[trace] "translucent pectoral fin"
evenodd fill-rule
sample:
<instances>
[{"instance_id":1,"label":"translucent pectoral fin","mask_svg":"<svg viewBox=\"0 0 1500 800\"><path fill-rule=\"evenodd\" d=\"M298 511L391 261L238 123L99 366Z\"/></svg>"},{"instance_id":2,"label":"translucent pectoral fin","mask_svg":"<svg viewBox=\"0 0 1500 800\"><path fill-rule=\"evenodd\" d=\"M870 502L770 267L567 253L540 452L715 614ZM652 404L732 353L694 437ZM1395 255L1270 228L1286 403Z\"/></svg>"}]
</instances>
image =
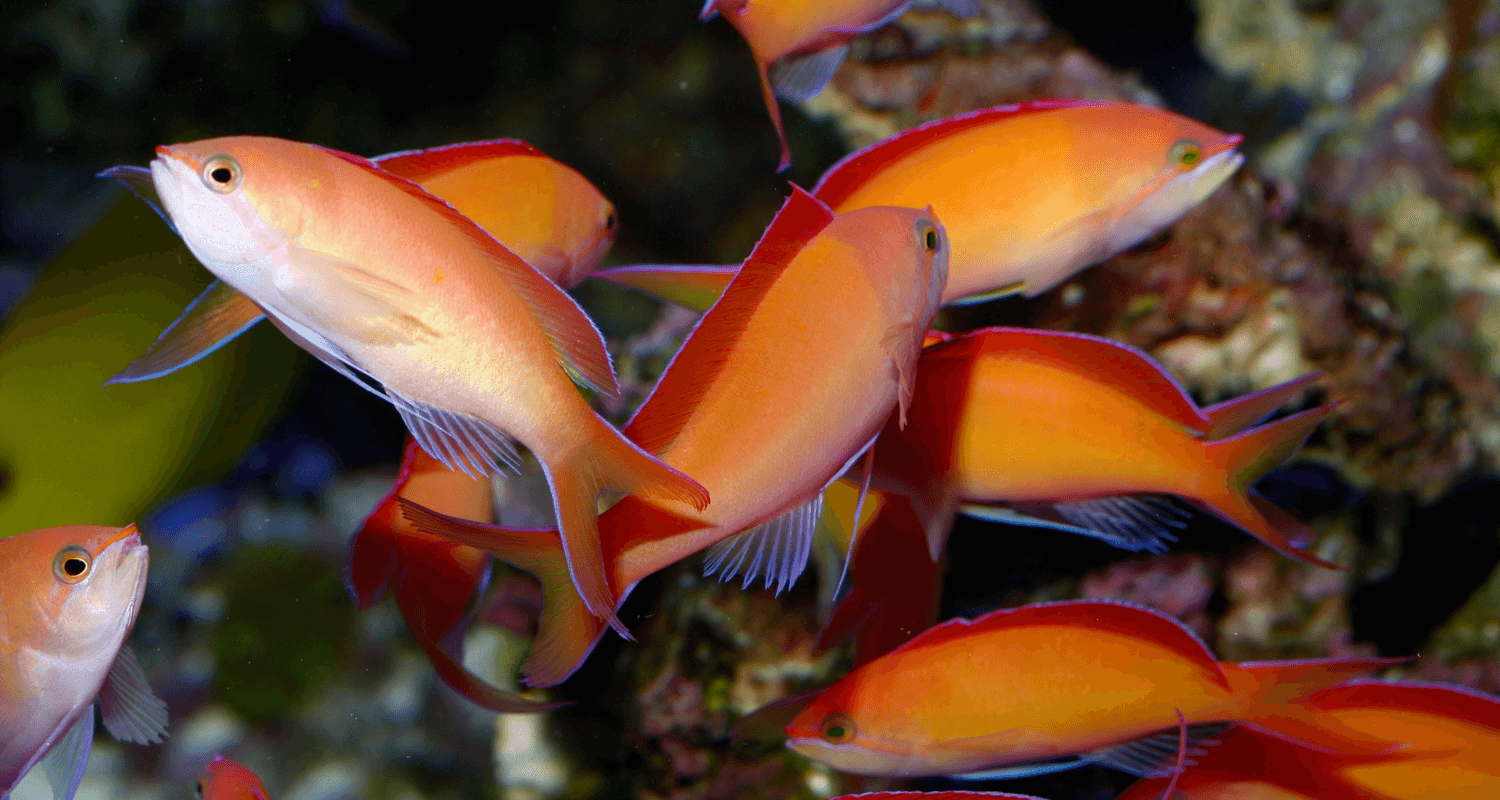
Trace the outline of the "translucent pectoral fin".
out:
<instances>
[{"instance_id":1,"label":"translucent pectoral fin","mask_svg":"<svg viewBox=\"0 0 1500 800\"><path fill-rule=\"evenodd\" d=\"M158 338L143 355L107 381L105 385L143 381L163 376L190 365L212 353L260 321L264 315L260 308L246 296L219 280L215 280Z\"/></svg>"},{"instance_id":2,"label":"translucent pectoral fin","mask_svg":"<svg viewBox=\"0 0 1500 800\"><path fill-rule=\"evenodd\" d=\"M154 694L132 649L128 645L121 647L101 689L99 697L101 713L105 727L116 739L138 744L159 743L165 738L168 717L166 703Z\"/></svg>"},{"instance_id":3,"label":"translucent pectoral fin","mask_svg":"<svg viewBox=\"0 0 1500 800\"><path fill-rule=\"evenodd\" d=\"M370 344L413 344L437 338L438 334L420 320L420 300L415 292L368 272L357 265L324 252L292 244L287 246L288 260L277 276L277 287L288 302L329 332Z\"/></svg>"}]
</instances>

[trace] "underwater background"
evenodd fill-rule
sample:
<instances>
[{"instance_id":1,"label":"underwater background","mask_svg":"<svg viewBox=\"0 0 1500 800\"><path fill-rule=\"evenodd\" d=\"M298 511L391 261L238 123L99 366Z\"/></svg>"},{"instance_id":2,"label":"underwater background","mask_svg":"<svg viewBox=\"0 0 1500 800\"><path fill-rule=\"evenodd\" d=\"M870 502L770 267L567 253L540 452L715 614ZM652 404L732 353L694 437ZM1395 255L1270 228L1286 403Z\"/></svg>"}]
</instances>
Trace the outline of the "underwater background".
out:
<instances>
[{"instance_id":1,"label":"underwater background","mask_svg":"<svg viewBox=\"0 0 1500 800\"><path fill-rule=\"evenodd\" d=\"M0 14L0 311L0 534L70 523L139 524L152 551L151 581L133 641L153 686L170 703L171 739L155 748L98 740L79 798L181 798L216 751L256 769L276 798L704 798L810 798L878 788L945 788L943 780L896 782L842 776L780 748L731 748L727 730L745 712L843 673L848 652L812 653L837 552L780 598L702 579L696 558L643 581L621 614L640 642L608 637L572 680L539 696L577 703L541 716L497 716L470 706L438 682L391 604L357 613L343 585L345 542L393 481L404 429L396 412L262 326L206 360L158 382L103 388L211 279L147 206L94 173L113 164L145 164L157 144L231 134L266 134L371 155L477 139L520 137L590 178L620 210L621 235L607 263L740 261L781 203L786 179L806 187L844 153L920 123L985 106L1053 96L1155 102L1245 137L1249 166L1175 227L1033 301L1009 300L944 311L950 330L1007 323L1100 333L1147 350L1206 404L1323 369L1327 398L1346 401L1301 453L1257 488L1320 532L1316 555L1350 567L1339 575L1281 559L1223 524L1199 516L1169 555L1143 559L1092 541L961 518L949 546L943 617L1068 597L1116 597L1146 604L1186 621L1225 659L1420 654L1399 674L1500 692L1500 479L1500 3L1471 0L1183 0L1102 10L1095 2L988 0L976 21L916 11L859 40L829 89L786 115L794 168L775 177L776 148L746 44L724 21L701 23L691 0L498 4L493 11L388 0L6 3ZM588 280L575 293L609 338L625 392L602 411L619 423L643 397L697 317L614 286ZM529 578L498 565L467 642L467 663L497 683L512 682L541 596ZM986 786L1078 800L1113 798L1132 778L1100 767ZM504 521L526 524L547 510L535 475L498 485ZM35 775L13 797L49 797Z\"/></svg>"}]
</instances>

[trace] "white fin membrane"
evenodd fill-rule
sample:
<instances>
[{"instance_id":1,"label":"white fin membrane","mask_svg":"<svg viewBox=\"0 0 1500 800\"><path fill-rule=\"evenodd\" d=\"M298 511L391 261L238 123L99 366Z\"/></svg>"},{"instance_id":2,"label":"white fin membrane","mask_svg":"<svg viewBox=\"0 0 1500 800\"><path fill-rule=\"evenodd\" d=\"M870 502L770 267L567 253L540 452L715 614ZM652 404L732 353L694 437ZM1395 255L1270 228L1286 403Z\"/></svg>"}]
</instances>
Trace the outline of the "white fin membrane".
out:
<instances>
[{"instance_id":1,"label":"white fin membrane","mask_svg":"<svg viewBox=\"0 0 1500 800\"><path fill-rule=\"evenodd\" d=\"M1123 549L1139 552L1164 553L1177 538L1173 531L1184 528L1192 513L1180 507L1171 497L1157 495L1132 495L1108 497L1054 504L1052 508L1066 520Z\"/></svg>"},{"instance_id":2,"label":"white fin membrane","mask_svg":"<svg viewBox=\"0 0 1500 800\"><path fill-rule=\"evenodd\" d=\"M774 519L718 542L708 549L704 570L705 577L718 576L722 582L743 575L742 588L747 588L759 578L763 578L765 589L775 585L777 595L790 587L806 567L813 537L823 506L823 494L821 490L804 504Z\"/></svg>"},{"instance_id":3,"label":"white fin membrane","mask_svg":"<svg viewBox=\"0 0 1500 800\"><path fill-rule=\"evenodd\" d=\"M140 744L160 743L165 737L168 718L166 703L154 694L135 655L129 646L124 646L119 650L99 695L100 708L105 728L118 740Z\"/></svg>"},{"instance_id":4,"label":"white fin membrane","mask_svg":"<svg viewBox=\"0 0 1500 800\"><path fill-rule=\"evenodd\" d=\"M1176 727L1145 736L1116 746L1046 761L1015 765L952 776L964 780L989 780L1019 778L1059 772L1090 764L1103 765L1141 777L1167 777L1176 767L1180 747L1186 747L1186 756L1201 756L1206 752L1205 748L1219 743L1213 738L1233 724L1226 722L1209 722L1186 726L1186 744L1182 739L1182 730ZM1196 763L1189 758L1182 763L1189 765Z\"/></svg>"},{"instance_id":5,"label":"white fin membrane","mask_svg":"<svg viewBox=\"0 0 1500 800\"><path fill-rule=\"evenodd\" d=\"M793 103L801 103L820 92L832 78L847 56L850 47L846 44L802 55L787 56L773 63L768 70L768 76L776 96Z\"/></svg>"},{"instance_id":6,"label":"white fin membrane","mask_svg":"<svg viewBox=\"0 0 1500 800\"><path fill-rule=\"evenodd\" d=\"M92 744L94 729L94 708L90 703L48 753L43 762L45 774L52 789L54 800L72 800L85 772Z\"/></svg>"}]
</instances>

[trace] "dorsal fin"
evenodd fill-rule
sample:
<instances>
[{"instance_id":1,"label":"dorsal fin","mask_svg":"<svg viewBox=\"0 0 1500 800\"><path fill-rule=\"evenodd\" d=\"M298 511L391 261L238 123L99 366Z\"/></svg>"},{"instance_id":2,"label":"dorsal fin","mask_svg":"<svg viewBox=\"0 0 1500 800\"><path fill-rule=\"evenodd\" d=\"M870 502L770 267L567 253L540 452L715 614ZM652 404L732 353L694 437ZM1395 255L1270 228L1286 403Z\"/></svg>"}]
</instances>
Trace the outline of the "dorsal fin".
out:
<instances>
[{"instance_id":1,"label":"dorsal fin","mask_svg":"<svg viewBox=\"0 0 1500 800\"><path fill-rule=\"evenodd\" d=\"M829 209L800 187L792 185L792 193L716 304L707 312L668 365L655 389L625 429L625 436L649 453L659 454L670 446L726 363L750 317L754 315L762 299L794 257L835 218Z\"/></svg>"},{"instance_id":2,"label":"dorsal fin","mask_svg":"<svg viewBox=\"0 0 1500 800\"><path fill-rule=\"evenodd\" d=\"M1189 629L1176 619L1152 609L1116 600L1067 600L997 610L971 620L962 618L951 619L925 631L892 652L900 652L957 641L970 636L988 634L999 630L1038 626L1061 626L1092 629L1146 640L1165 648L1196 664L1226 689L1230 688L1228 678L1220 663L1206 645Z\"/></svg>"},{"instance_id":3,"label":"dorsal fin","mask_svg":"<svg viewBox=\"0 0 1500 800\"><path fill-rule=\"evenodd\" d=\"M497 139L485 141L460 143L421 150L404 151L376 157L372 161L383 169L399 176L419 183L477 162L512 156L547 157L541 151L526 142L515 139Z\"/></svg>"},{"instance_id":4,"label":"dorsal fin","mask_svg":"<svg viewBox=\"0 0 1500 800\"><path fill-rule=\"evenodd\" d=\"M992 356L1041 361L1092 380L1116 386L1152 411L1175 422L1194 434L1201 435L1212 427L1212 422L1197 407L1179 383L1147 355L1126 344L1101 337L1078 333L1010 327L992 327L971 332L925 349L922 355L923 361L935 363L941 359Z\"/></svg>"},{"instance_id":5,"label":"dorsal fin","mask_svg":"<svg viewBox=\"0 0 1500 800\"><path fill-rule=\"evenodd\" d=\"M1401 682L1359 679L1318 692L1304 702L1325 711L1354 708L1408 711L1453 719L1500 731L1500 698L1461 686L1419 682Z\"/></svg>"},{"instance_id":6,"label":"dorsal fin","mask_svg":"<svg viewBox=\"0 0 1500 800\"><path fill-rule=\"evenodd\" d=\"M826 171L812 191L815 196L830 207L837 207L875 175L893 163L934 142L969 129L1033 113L1084 106L1108 105L1098 101L1074 100L1041 100L982 109L924 124L850 154Z\"/></svg>"},{"instance_id":7,"label":"dorsal fin","mask_svg":"<svg viewBox=\"0 0 1500 800\"><path fill-rule=\"evenodd\" d=\"M469 238L491 261L510 286L520 295L544 330L562 367L575 381L612 396L618 396L619 388L602 334L573 298L470 220L444 201L428 192L415 182L389 172L365 158L333 149L318 148L358 167L399 189L448 221Z\"/></svg>"}]
</instances>

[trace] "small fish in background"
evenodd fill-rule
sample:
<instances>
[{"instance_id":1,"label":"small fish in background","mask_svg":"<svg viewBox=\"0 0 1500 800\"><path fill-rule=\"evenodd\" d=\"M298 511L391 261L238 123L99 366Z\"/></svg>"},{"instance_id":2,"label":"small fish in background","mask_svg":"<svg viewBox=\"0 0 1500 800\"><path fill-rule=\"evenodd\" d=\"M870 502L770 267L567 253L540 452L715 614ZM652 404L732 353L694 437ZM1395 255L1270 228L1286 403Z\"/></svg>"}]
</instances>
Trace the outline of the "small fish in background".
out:
<instances>
[{"instance_id":1,"label":"small fish in background","mask_svg":"<svg viewBox=\"0 0 1500 800\"><path fill-rule=\"evenodd\" d=\"M574 383L615 396L619 389L601 333L572 298L446 202L359 156L271 137L230 137L159 147L150 172L164 211L197 259L221 279L148 352L115 380L141 380L173 370L266 316L298 345L344 376L393 403L422 448L449 466L482 476L497 471L496 459L514 467L518 457L512 440L522 442L543 464L558 514L568 569L588 608L624 633L614 611L618 590L608 586L596 527L597 495L608 489L678 500L700 510L710 501L704 488L632 444L589 407Z\"/></svg>"},{"instance_id":2,"label":"small fish in background","mask_svg":"<svg viewBox=\"0 0 1500 800\"><path fill-rule=\"evenodd\" d=\"M125 643L137 616L146 584L148 553L134 525L124 527L72 526L36 530L0 540L0 694L0 798L9 794L32 767L42 760L55 798L71 800L83 776L94 737L94 702L99 703L105 728L117 739L140 744L161 742L166 733L166 704L154 695L132 650Z\"/></svg>"},{"instance_id":3,"label":"small fish in background","mask_svg":"<svg viewBox=\"0 0 1500 800\"><path fill-rule=\"evenodd\" d=\"M849 52L849 41L861 34L885 26L913 6L912 0L707 0L699 17L706 21L720 14L739 31L751 48L759 72L763 96L781 147L778 173L790 167L790 153L776 98L799 104L819 92L829 82ZM980 14L979 0L934 0L927 5L935 5L963 18ZM927 206L925 201L912 207Z\"/></svg>"},{"instance_id":4,"label":"small fish in background","mask_svg":"<svg viewBox=\"0 0 1500 800\"><path fill-rule=\"evenodd\" d=\"M999 326L971 332L925 349L918 363L917 390L905 428L894 419L877 442L872 486L909 497L925 529L932 559L942 550L955 513L1094 536L1124 549L1163 552L1188 513L1169 498L1178 498L1239 527L1282 554L1320 567L1338 568L1300 548L1313 540L1312 530L1250 490L1254 483L1293 454L1337 404L1323 405L1256 427L1256 423L1289 401L1320 376L1316 373L1201 410L1170 375L1143 353L1100 336Z\"/></svg>"},{"instance_id":5,"label":"small fish in background","mask_svg":"<svg viewBox=\"0 0 1500 800\"><path fill-rule=\"evenodd\" d=\"M1231 723L1251 725L1310 746L1350 753L1386 753L1396 748L1388 742L1332 719L1307 700L1313 692L1404 659L1357 658L1234 664L1220 661L1184 625L1161 613L1116 602L1083 600L1031 605L942 623L806 699L785 731L790 749L845 772L886 777L948 776L984 779L1040 774L1095 763L1140 775L1164 774L1185 734L1188 748L1218 733Z\"/></svg>"},{"instance_id":6,"label":"small fish in background","mask_svg":"<svg viewBox=\"0 0 1500 800\"><path fill-rule=\"evenodd\" d=\"M412 635L444 682L474 702L496 711L515 713L543 711L555 707L497 689L463 667L461 654L466 615L476 595L483 590L490 569L487 552L420 531L399 513L398 497L460 518L487 521L493 518L493 494L489 480L452 470L422 450L415 440L408 436L397 480L390 492L364 522L351 540L347 576L349 587L359 609L372 608L390 588Z\"/></svg>"},{"instance_id":7,"label":"small fish in background","mask_svg":"<svg viewBox=\"0 0 1500 800\"><path fill-rule=\"evenodd\" d=\"M702 481L715 499L704 511L641 497L624 498L600 516L601 540L613 585L627 592L645 576L707 548L707 572L786 589L804 569L821 511L823 491L867 450L887 418L906 406L913 366L942 292L946 243L936 216L914 209L875 208L838 216L796 186L722 298L700 321L625 431L636 444ZM403 513L419 528L484 550L540 579L545 598L537 639L522 669L530 686L560 683L580 665L605 631L564 580L556 534L549 531L520 530L456 520L403 502Z\"/></svg>"},{"instance_id":8,"label":"small fish in background","mask_svg":"<svg viewBox=\"0 0 1500 800\"><path fill-rule=\"evenodd\" d=\"M950 273L943 297L944 305L970 304L1015 294L1030 298L1049 290L1082 269L1132 247L1178 220L1226 181L1244 161L1236 149L1242 138L1159 108L1123 103L1046 100L975 111L923 125L851 154L827 170L812 193L838 213L869 206L931 206L943 220L952 242ZM632 265L599 272L600 277L694 309L733 276L733 265Z\"/></svg>"},{"instance_id":9,"label":"small fish in background","mask_svg":"<svg viewBox=\"0 0 1500 800\"><path fill-rule=\"evenodd\" d=\"M269 793L260 779L252 770L232 760L216 754L205 768L195 787L195 795L202 800L271 800Z\"/></svg>"},{"instance_id":10,"label":"small fish in background","mask_svg":"<svg viewBox=\"0 0 1500 800\"><path fill-rule=\"evenodd\" d=\"M415 182L462 213L552 281L565 289L574 287L599 267L619 232L616 209L592 183L575 170L517 139L500 139L391 154L371 159L384 170Z\"/></svg>"}]
</instances>

